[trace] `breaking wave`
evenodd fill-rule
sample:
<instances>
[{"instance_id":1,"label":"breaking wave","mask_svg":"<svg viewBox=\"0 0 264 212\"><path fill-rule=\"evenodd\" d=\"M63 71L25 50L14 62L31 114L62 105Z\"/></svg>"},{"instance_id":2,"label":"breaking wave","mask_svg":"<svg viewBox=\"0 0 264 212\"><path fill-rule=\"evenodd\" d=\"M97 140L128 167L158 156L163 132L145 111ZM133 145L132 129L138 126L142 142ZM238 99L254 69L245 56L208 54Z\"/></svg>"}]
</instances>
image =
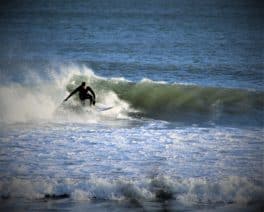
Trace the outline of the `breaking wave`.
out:
<instances>
[{"instance_id":1,"label":"breaking wave","mask_svg":"<svg viewBox=\"0 0 264 212\"><path fill-rule=\"evenodd\" d=\"M90 82L94 79L98 78L91 70L85 67L70 66L70 67L63 66L58 70L50 70L50 80L42 80L37 76L33 75L29 77L25 83L10 83L0 86L0 97L2 100L0 103L0 121L6 123L22 122L43 121L60 121L83 122L95 122L102 121L102 119L119 119L128 118L127 112L132 111L127 103L119 98L112 90L96 90L98 105L109 106L114 107L110 111L100 112L88 106L84 107L77 100L78 98L74 97L66 103L63 101L68 94L67 92L73 85L71 80L73 76L80 76L82 80L82 74L83 75L89 78L88 82Z\"/></svg>"},{"instance_id":2,"label":"breaking wave","mask_svg":"<svg viewBox=\"0 0 264 212\"><path fill-rule=\"evenodd\" d=\"M254 204L263 201L263 185L245 178L234 176L215 182L211 182L205 179L201 178L172 179L171 177L159 176L152 178L144 178L140 180L116 179L114 180L95 177L96 176L85 179L74 179L70 178L56 179L50 179L39 178L32 180L14 178L0 182L1 199L14 199L18 198L33 199L57 199L70 198L76 200L96 200L127 201L135 201L141 205L146 201L154 201L161 202L169 200L175 203L187 206L193 205L236 204Z\"/></svg>"},{"instance_id":3,"label":"breaking wave","mask_svg":"<svg viewBox=\"0 0 264 212\"><path fill-rule=\"evenodd\" d=\"M98 113L89 112L89 116L84 113L80 114L80 104L75 96L66 104L61 104L64 98L68 95L67 91L70 92L83 81L86 81L95 91L97 95L97 102L104 105L113 106L114 110L105 114L113 118L122 118L130 116L137 117L144 117L164 120L175 121L197 120L219 122L226 120L231 120L238 123L243 122L250 124L263 124L264 93L260 91L254 91L238 89L225 88L203 87L196 85L174 84L168 84L164 82L156 82L148 79L144 79L139 82L131 82L122 78L106 78L95 75L93 71L84 66L72 66L68 67L61 67L61 71L50 71L51 79L49 82L38 80L38 85L30 85L13 84L5 85L0 87L0 98L4 100L0 104L0 116L2 121L12 122L16 121L20 122L32 120L46 119L53 120L58 117L70 120L94 120L98 117Z\"/></svg>"},{"instance_id":4,"label":"breaking wave","mask_svg":"<svg viewBox=\"0 0 264 212\"><path fill-rule=\"evenodd\" d=\"M157 119L178 121L185 120L207 120L212 121L232 119L241 122L244 117L244 121L259 124L263 124L264 93L259 91L226 88L204 87L196 85L174 84L168 84L165 82L156 82L148 79L144 79L137 83L128 81L122 78L113 78L109 79L95 76L96 75L73 75L69 80L69 82L66 87L69 92L73 90L78 85L83 81L87 81L100 94L111 91L115 93L119 99L128 103L131 108L135 109L138 113L130 113L130 115L136 115L136 117L145 117Z\"/></svg>"}]
</instances>

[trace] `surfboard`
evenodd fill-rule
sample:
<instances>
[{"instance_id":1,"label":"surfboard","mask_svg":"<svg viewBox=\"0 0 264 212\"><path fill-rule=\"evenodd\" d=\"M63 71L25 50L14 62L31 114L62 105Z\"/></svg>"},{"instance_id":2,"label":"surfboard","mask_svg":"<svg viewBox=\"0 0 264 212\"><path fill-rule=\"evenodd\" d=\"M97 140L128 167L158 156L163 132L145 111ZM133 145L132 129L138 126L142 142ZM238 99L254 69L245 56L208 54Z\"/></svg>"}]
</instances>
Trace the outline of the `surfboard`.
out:
<instances>
[{"instance_id":1,"label":"surfboard","mask_svg":"<svg viewBox=\"0 0 264 212\"><path fill-rule=\"evenodd\" d=\"M105 106L99 105L101 106L95 106L95 109L100 112L109 110L113 108L113 106Z\"/></svg>"}]
</instances>

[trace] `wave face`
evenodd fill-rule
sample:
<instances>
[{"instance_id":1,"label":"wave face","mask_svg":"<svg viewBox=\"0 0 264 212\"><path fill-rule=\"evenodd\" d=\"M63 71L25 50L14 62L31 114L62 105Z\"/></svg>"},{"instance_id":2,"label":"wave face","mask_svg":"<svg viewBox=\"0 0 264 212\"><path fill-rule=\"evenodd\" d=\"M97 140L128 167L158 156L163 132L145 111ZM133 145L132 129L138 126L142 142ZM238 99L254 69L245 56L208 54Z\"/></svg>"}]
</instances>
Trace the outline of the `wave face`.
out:
<instances>
[{"instance_id":1,"label":"wave face","mask_svg":"<svg viewBox=\"0 0 264 212\"><path fill-rule=\"evenodd\" d=\"M87 81L98 92L112 91L117 94L120 99L125 101L138 112L130 115L140 116L171 121L197 121L230 122L238 122L247 124L262 124L264 100L264 96L263 92L238 89L225 88L203 87L195 85L173 84L168 84L164 82L157 82L146 79L144 79L137 83L127 81L124 79L120 79L116 78L108 79L101 78L82 75L75 75L71 77L67 86L67 90L70 92L83 81Z\"/></svg>"}]
</instances>

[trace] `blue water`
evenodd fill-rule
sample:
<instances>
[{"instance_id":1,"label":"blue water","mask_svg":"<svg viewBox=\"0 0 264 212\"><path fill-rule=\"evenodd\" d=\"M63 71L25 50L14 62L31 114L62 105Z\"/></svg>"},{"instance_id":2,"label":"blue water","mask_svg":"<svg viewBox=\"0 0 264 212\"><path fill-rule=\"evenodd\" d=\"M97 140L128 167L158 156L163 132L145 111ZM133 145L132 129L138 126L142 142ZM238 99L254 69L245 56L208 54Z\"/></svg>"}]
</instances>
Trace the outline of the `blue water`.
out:
<instances>
[{"instance_id":1,"label":"blue water","mask_svg":"<svg viewBox=\"0 0 264 212\"><path fill-rule=\"evenodd\" d=\"M20 210L90 210L145 211L162 210L256 210L263 207L263 106L264 46L263 35L264 23L263 4L259 1L153 1L110 1L9 1L0 5L0 99L0 181L1 209ZM109 110L101 112L97 108L82 107L77 98L73 97L66 103L61 102L81 81L86 81L95 91L97 98L97 107L114 106Z\"/></svg>"}]
</instances>

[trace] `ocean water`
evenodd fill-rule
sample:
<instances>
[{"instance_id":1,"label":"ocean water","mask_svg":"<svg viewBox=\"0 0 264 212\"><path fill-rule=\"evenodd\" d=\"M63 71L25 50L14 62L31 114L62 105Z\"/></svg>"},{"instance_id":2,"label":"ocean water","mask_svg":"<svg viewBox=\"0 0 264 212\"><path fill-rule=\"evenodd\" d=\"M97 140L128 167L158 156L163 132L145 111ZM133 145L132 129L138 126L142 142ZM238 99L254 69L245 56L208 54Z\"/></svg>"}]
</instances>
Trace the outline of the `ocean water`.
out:
<instances>
[{"instance_id":1,"label":"ocean water","mask_svg":"<svg viewBox=\"0 0 264 212\"><path fill-rule=\"evenodd\" d=\"M1 3L0 10L0 154L0 209L4 211L45 211L49 210L90 211L263 211L264 181L264 148L263 139L264 77L263 4L259 1L167 1L156 0L152 1L109 1L10 1ZM64 103L65 96L85 80L95 91L97 98L96 107L82 106L76 95ZM113 107L101 112L98 107Z\"/></svg>"}]
</instances>

